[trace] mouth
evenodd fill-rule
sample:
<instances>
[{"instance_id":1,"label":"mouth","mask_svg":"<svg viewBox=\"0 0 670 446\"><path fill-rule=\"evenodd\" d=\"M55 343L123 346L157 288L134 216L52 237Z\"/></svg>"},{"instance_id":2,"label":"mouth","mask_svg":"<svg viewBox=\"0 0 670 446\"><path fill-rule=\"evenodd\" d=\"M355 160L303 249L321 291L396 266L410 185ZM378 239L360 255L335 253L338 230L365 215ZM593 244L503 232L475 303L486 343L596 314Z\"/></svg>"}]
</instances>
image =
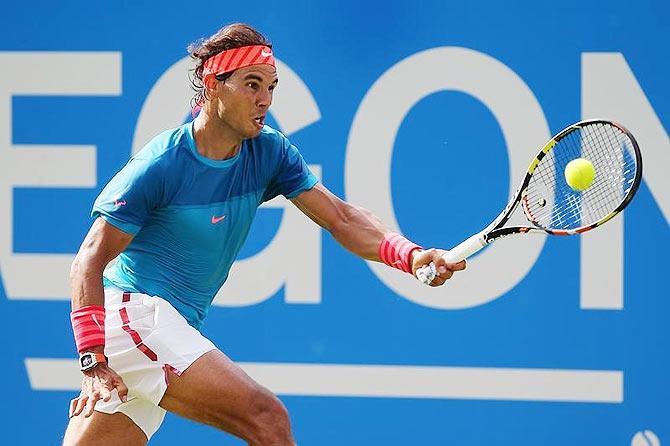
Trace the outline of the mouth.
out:
<instances>
[{"instance_id":1,"label":"mouth","mask_svg":"<svg viewBox=\"0 0 670 446\"><path fill-rule=\"evenodd\" d=\"M255 118L254 117L255 124L256 122L257 127L261 128L264 126L265 116L266 115L262 115Z\"/></svg>"}]
</instances>

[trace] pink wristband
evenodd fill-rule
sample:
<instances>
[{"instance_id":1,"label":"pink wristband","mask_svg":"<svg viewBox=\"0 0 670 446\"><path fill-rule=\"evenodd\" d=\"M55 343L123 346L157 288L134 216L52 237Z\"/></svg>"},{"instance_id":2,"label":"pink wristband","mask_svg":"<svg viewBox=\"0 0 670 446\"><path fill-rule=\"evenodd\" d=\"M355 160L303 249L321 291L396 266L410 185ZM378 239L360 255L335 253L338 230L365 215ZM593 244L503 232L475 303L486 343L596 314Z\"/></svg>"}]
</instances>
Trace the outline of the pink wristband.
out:
<instances>
[{"instance_id":1,"label":"pink wristband","mask_svg":"<svg viewBox=\"0 0 670 446\"><path fill-rule=\"evenodd\" d=\"M385 264L401 270L408 273L412 274L412 254L414 250L423 248L410 241L401 235L396 233L386 233L381 243L379 249L379 257Z\"/></svg>"},{"instance_id":2,"label":"pink wristband","mask_svg":"<svg viewBox=\"0 0 670 446\"><path fill-rule=\"evenodd\" d=\"M105 345L105 310L104 306L92 305L80 308L72 312L70 316L71 320L76 344L79 352L83 352L93 347Z\"/></svg>"}]
</instances>

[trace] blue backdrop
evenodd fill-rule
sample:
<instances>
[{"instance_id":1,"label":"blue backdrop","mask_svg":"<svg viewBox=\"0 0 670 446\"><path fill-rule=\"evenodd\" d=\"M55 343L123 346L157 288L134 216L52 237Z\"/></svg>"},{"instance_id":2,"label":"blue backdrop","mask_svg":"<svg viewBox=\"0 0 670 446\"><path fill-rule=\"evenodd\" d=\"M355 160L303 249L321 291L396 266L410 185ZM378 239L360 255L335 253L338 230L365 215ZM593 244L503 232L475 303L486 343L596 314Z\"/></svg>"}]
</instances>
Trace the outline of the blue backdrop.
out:
<instances>
[{"instance_id":1,"label":"blue backdrop","mask_svg":"<svg viewBox=\"0 0 670 446\"><path fill-rule=\"evenodd\" d=\"M489 222L501 208L530 158L547 138L575 120L595 116L620 120L638 137L646 164L644 181L633 203L608 229L571 238L504 241L473 259L467 281L429 295L390 272L368 266L281 202L260 210L242 256L237 283L225 285L205 324L204 333L259 380L278 392L290 411L299 445L644 445L670 444L668 372L668 270L670 183L663 169L670 161L670 126L668 2L656 1L472 2L210 2L40 2L4 4L0 19L0 276L2 410L3 436L9 444L58 444L67 421L67 409L77 384L67 290L67 266L89 226L90 207L101 187L154 132L179 124L189 117L186 45L232 21L249 22L270 37L282 66L272 124L286 132L333 193L372 209L387 222L422 244L448 248ZM242 444L236 438L169 415L151 444Z\"/></svg>"}]
</instances>

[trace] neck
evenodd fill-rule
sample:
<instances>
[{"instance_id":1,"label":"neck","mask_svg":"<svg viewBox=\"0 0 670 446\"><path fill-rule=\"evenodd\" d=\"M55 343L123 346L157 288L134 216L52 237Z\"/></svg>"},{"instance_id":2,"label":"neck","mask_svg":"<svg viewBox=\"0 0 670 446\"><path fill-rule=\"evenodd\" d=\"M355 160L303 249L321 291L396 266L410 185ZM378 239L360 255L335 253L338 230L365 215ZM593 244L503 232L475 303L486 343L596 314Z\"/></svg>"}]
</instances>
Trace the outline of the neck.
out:
<instances>
[{"instance_id":1,"label":"neck","mask_svg":"<svg viewBox=\"0 0 670 446\"><path fill-rule=\"evenodd\" d=\"M194 138L197 150L200 155L215 160L222 160L232 158L238 153L243 139L218 119L211 117L207 110L203 108L200 113L194 121Z\"/></svg>"}]
</instances>

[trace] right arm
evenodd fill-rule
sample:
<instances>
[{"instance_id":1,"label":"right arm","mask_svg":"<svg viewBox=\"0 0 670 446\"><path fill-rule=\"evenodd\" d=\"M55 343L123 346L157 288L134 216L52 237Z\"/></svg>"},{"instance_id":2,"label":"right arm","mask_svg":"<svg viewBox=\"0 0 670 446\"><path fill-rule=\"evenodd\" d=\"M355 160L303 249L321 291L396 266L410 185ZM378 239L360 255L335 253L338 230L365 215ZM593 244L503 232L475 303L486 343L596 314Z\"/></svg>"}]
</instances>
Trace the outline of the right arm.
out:
<instances>
[{"instance_id":1,"label":"right arm","mask_svg":"<svg viewBox=\"0 0 670 446\"><path fill-rule=\"evenodd\" d=\"M108 263L121 253L134 237L118 229L101 218L97 218L86 236L75 258L70 271L70 281L72 296L72 311L88 305L104 305L104 297L102 281L103 272Z\"/></svg>"},{"instance_id":2,"label":"right arm","mask_svg":"<svg viewBox=\"0 0 670 446\"><path fill-rule=\"evenodd\" d=\"M104 306L104 291L102 281L103 272L108 263L121 253L134 237L118 229L101 218L97 218L85 238L71 267L70 276L70 282L72 295L72 311L89 305ZM72 400L70 407L70 416L77 416L83 412L86 417L92 415L97 400L109 401L112 390L116 388L121 399L125 401L128 390L120 376L105 364L100 364L93 369L84 373L81 393L79 397ZM103 353L104 346L98 346L86 350Z\"/></svg>"}]
</instances>

